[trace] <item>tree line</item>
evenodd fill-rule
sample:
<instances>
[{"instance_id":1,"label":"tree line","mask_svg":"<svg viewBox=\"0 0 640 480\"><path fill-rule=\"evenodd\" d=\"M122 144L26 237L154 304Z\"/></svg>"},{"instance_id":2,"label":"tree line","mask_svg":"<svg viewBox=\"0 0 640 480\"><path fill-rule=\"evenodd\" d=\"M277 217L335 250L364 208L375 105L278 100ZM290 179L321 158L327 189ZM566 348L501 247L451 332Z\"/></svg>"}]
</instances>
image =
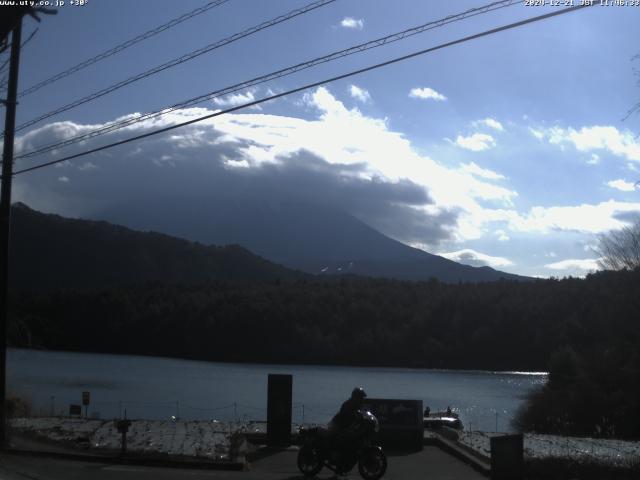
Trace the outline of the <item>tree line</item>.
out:
<instances>
[{"instance_id":1,"label":"tree line","mask_svg":"<svg viewBox=\"0 0 640 480\"><path fill-rule=\"evenodd\" d=\"M518 418L522 429L550 432L568 431L606 436L640 436L640 282L640 269L615 272L600 272L586 277L518 282L447 284L436 281L414 282L346 277L331 280L313 279L261 282L211 282L199 284L172 284L152 283L90 291L72 290L14 295L11 304L10 342L14 346L80 351L167 356L214 361L357 365L435 368L505 370L550 370L550 382L530 400L529 408Z\"/></svg>"}]
</instances>

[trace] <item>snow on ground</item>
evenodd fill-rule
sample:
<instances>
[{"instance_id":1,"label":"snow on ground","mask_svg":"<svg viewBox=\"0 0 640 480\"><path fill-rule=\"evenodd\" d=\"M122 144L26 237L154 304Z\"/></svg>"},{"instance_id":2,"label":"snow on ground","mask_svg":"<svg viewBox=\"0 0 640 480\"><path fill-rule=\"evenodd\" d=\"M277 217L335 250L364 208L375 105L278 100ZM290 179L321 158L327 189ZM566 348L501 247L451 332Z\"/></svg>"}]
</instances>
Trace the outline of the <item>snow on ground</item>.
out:
<instances>
[{"instance_id":1,"label":"snow on ground","mask_svg":"<svg viewBox=\"0 0 640 480\"><path fill-rule=\"evenodd\" d=\"M531 434L524 434L524 452L525 458L541 459L546 458L566 458L578 461L589 461L606 465L619 466L624 466L631 462L637 462L640 457L640 442L633 442L617 440L571 437L553 435ZM460 432L459 442L486 457L490 458L490 438L501 434L474 431L472 432Z\"/></svg>"},{"instance_id":2,"label":"snow on ground","mask_svg":"<svg viewBox=\"0 0 640 480\"><path fill-rule=\"evenodd\" d=\"M220 461L230 460L230 443L234 432L266 432L265 422L235 423L231 422L171 420L133 420L127 436L127 448L129 452L145 454L157 453ZM524 434L524 458L566 458L578 461L591 461L606 465L623 466L640 458L640 442L532 434ZM12 425L16 430L37 435L52 440L87 448L108 451L120 451L121 437L113 420L103 420L72 418L44 418L20 418L12 420ZM473 431L460 432L458 442L490 459L490 437L504 434Z\"/></svg>"},{"instance_id":3,"label":"snow on ground","mask_svg":"<svg viewBox=\"0 0 640 480\"><path fill-rule=\"evenodd\" d=\"M127 452L147 454L156 453L191 457L221 461L230 459L230 440L234 432L240 431L244 432L263 431L265 425L249 423L245 424L213 421L199 421L169 420L163 421L133 420L127 435ZM52 440L97 450L120 450L122 436L118 431L114 421L73 418L19 418L12 420L12 427L18 431L29 433Z\"/></svg>"}]
</instances>

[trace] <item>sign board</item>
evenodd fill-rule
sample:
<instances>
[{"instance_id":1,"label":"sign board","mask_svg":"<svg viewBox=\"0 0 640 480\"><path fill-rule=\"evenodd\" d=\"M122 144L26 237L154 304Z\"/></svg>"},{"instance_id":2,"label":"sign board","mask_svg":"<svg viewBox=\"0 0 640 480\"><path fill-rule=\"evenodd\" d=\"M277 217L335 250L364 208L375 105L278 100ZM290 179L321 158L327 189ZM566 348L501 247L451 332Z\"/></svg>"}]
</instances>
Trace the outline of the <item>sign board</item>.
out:
<instances>
[{"instance_id":1,"label":"sign board","mask_svg":"<svg viewBox=\"0 0 640 480\"><path fill-rule=\"evenodd\" d=\"M70 405L69 408L69 415L72 416L81 416L82 412L82 408L81 405Z\"/></svg>"},{"instance_id":2,"label":"sign board","mask_svg":"<svg viewBox=\"0 0 640 480\"><path fill-rule=\"evenodd\" d=\"M520 434L516 435L509 435L492 437L490 440L491 456L491 478L494 480L504 480L502 479L517 480L523 478L523 435Z\"/></svg>"},{"instance_id":3,"label":"sign board","mask_svg":"<svg viewBox=\"0 0 640 480\"><path fill-rule=\"evenodd\" d=\"M377 399L371 398L364 398L363 407L373 413L380 423L379 441L384 447L396 449L422 450L424 431L423 420L422 400Z\"/></svg>"},{"instance_id":4,"label":"sign board","mask_svg":"<svg viewBox=\"0 0 640 480\"><path fill-rule=\"evenodd\" d=\"M291 442L292 402L292 375L282 374L268 374L268 381L267 418L267 444L270 446L289 446Z\"/></svg>"},{"instance_id":5,"label":"sign board","mask_svg":"<svg viewBox=\"0 0 640 480\"><path fill-rule=\"evenodd\" d=\"M126 419L122 420L118 420L115 422L116 424L117 431L120 433L127 433L133 421Z\"/></svg>"},{"instance_id":6,"label":"sign board","mask_svg":"<svg viewBox=\"0 0 640 480\"><path fill-rule=\"evenodd\" d=\"M82 405L87 406L90 404L90 392L86 391L85 391L83 392L82 393Z\"/></svg>"}]
</instances>

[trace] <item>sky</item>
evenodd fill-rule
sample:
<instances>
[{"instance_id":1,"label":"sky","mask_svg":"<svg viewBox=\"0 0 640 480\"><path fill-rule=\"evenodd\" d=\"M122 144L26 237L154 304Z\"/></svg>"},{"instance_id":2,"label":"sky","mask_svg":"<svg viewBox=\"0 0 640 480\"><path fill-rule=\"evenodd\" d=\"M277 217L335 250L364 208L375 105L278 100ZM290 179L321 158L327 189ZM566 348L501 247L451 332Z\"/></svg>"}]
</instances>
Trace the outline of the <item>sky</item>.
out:
<instances>
[{"instance_id":1,"label":"sky","mask_svg":"<svg viewBox=\"0 0 640 480\"><path fill-rule=\"evenodd\" d=\"M595 6L508 30L187 126L156 136L14 177L13 199L42 211L93 219L116 203L180 195L196 203L214 190L227 198L240 195L326 204L344 210L397 241L471 265L488 265L507 272L540 277L582 276L597 269L597 236L629 224L640 214L640 117L628 111L640 101L638 32L640 6ZM487 4L479 1L337 0L21 130L16 137L16 154L82 133L113 121L151 111L352 46ZM297 0L232 0L20 99L17 118L18 125L153 67L308 4ZM27 17L22 38L39 29L22 50L19 91L206 3L202 1L157 1L88 0L84 6L63 5L56 16L44 16L40 24ZM532 7L521 3L453 23L392 43L133 125L89 141L32 158L15 160L17 170L205 115L520 20L563 8L549 5Z\"/></svg>"}]
</instances>

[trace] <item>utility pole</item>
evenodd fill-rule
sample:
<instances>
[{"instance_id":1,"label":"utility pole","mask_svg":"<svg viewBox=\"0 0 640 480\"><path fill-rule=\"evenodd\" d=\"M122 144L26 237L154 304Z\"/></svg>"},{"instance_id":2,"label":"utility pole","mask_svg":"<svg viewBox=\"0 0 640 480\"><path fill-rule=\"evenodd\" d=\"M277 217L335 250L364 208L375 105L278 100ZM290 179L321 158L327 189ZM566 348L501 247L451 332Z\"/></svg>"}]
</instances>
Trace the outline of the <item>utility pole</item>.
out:
<instances>
[{"instance_id":1,"label":"utility pole","mask_svg":"<svg viewBox=\"0 0 640 480\"><path fill-rule=\"evenodd\" d=\"M6 101L5 132L3 151L2 176L0 199L0 448L5 448L7 439L6 392L6 353L8 322L8 302L9 244L11 201L11 191L13 171L13 160L18 77L22 22L20 16L12 32L11 54L7 97Z\"/></svg>"}]
</instances>

